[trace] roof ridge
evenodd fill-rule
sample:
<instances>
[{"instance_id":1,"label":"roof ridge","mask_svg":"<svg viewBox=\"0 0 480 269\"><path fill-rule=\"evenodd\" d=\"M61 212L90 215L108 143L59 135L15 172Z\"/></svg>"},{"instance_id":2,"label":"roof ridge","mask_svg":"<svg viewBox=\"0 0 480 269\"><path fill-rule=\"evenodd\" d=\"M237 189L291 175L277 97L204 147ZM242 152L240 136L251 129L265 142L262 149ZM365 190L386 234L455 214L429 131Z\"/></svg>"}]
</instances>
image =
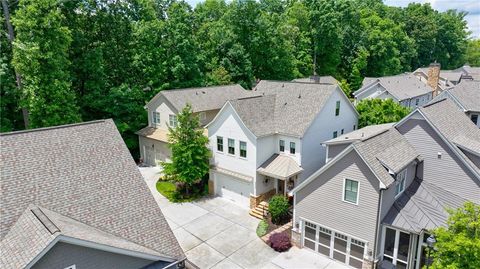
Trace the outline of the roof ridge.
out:
<instances>
[{"instance_id":1,"label":"roof ridge","mask_svg":"<svg viewBox=\"0 0 480 269\"><path fill-rule=\"evenodd\" d=\"M40 207L36 206L33 206L35 207L29 210L35 215L35 216L43 225L52 235L56 233L56 232L60 232L60 230L52 220L44 213Z\"/></svg>"},{"instance_id":2,"label":"roof ridge","mask_svg":"<svg viewBox=\"0 0 480 269\"><path fill-rule=\"evenodd\" d=\"M91 121L83 122L68 124L53 126L37 128L24 130L14 131L10 132L0 133L0 136L4 136L20 134L27 133L45 131L57 129L69 128L70 127L80 126L92 124L103 123L112 119L102 119L100 120L95 120Z\"/></svg>"},{"instance_id":3,"label":"roof ridge","mask_svg":"<svg viewBox=\"0 0 480 269\"><path fill-rule=\"evenodd\" d=\"M441 102L446 100L447 99L445 96L444 98L440 98L440 99L429 103L421 107L419 107L419 109L429 107L433 105Z\"/></svg>"},{"instance_id":4,"label":"roof ridge","mask_svg":"<svg viewBox=\"0 0 480 269\"><path fill-rule=\"evenodd\" d=\"M209 89L216 88L233 86L237 86L237 85L243 88L240 84L236 83L238 84L217 85L211 86L189 87L187 88L175 88L160 90L159 93L166 92L180 91L184 91L196 89Z\"/></svg>"},{"instance_id":5,"label":"roof ridge","mask_svg":"<svg viewBox=\"0 0 480 269\"><path fill-rule=\"evenodd\" d=\"M291 80L293 81L274 80L261 80L259 83L262 81L272 82L285 83L298 84L315 85L332 86L336 86L335 84L327 83L315 83L307 82L297 81ZM258 84L257 82L257 84L256 87ZM254 88L256 88L255 86Z\"/></svg>"}]
</instances>

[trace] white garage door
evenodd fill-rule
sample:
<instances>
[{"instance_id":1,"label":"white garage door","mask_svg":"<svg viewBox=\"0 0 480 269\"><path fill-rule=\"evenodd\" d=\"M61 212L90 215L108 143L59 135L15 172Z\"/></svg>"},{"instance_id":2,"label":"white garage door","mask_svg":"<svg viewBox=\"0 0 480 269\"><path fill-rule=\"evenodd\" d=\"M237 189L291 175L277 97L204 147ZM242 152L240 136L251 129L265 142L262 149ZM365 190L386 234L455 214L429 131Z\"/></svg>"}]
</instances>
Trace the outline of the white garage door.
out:
<instances>
[{"instance_id":1,"label":"white garage door","mask_svg":"<svg viewBox=\"0 0 480 269\"><path fill-rule=\"evenodd\" d=\"M363 264L363 259L366 249L366 243L362 241L346 235L340 232L334 231L313 223L304 220L304 229L302 235L303 246L310 249L336 260L349 265L355 268L361 269Z\"/></svg>"},{"instance_id":2,"label":"white garage door","mask_svg":"<svg viewBox=\"0 0 480 269\"><path fill-rule=\"evenodd\" d=\"M215 183L215 194L223 197L227 199L231 200L240 205L244 207L249 207L249 198L251 191L251 187L252 187L251 183L240 180L233 177L218 173L214 173L215 180L214 185Z\"/></svg>"}]
</instances>

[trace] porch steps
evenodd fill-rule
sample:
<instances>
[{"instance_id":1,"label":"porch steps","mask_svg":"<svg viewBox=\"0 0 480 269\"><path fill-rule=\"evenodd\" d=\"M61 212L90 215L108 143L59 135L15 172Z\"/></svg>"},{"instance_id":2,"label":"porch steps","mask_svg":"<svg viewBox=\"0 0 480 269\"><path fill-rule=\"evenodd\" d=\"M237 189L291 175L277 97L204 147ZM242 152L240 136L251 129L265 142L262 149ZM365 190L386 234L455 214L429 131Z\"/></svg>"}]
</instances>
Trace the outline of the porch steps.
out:
<instances>
[{"instance_id":1,"label":"porch steps","mask_svg":"<svg viewBox=\"0 0 480 269\"><path fill-rule=\"evenodd\" d=\"M264 219L264 213L265 211L265 215L268 211L268 206L269 206L267 202L263 201L258 205L258 206L251 210L249 212L250 215L259 219Z\"/></svg>"}]
</instances>

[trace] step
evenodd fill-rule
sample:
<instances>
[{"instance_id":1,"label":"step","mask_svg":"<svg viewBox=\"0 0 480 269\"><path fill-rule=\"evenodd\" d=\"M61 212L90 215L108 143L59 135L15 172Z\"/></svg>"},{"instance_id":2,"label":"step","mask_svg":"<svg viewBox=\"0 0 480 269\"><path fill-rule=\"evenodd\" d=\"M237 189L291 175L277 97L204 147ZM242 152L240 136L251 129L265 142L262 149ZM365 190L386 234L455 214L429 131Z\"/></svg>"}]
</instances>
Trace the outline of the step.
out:
<instances>
[{"instance_id":1,"label":"step","mask_svg":"<svg viewBox=\"0 0 480 269\"><path fill-rule=\"evenodd\" d=\"M250 209L249 214L252 216L259 219L263 219L264 218L262 213L259 212L255 210L251 210Z\"/></svg>"}]
</instances>

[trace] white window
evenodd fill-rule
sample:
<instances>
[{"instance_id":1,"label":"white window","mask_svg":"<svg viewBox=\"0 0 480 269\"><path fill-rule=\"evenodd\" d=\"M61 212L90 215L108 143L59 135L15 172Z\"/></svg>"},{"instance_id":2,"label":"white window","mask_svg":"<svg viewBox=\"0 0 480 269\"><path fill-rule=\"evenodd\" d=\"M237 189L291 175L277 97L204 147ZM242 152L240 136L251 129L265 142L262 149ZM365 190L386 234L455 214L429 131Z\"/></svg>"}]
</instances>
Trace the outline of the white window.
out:
<instances>
[{"instance_id":1,"label":"white window","mask_svg":"<svg viewBox=\"0 0 480 269\"><path fill-rule=\"evenodd\" d=\"M152 123L155 125L160 124L160 114L161 113L154 111L152 113Z\"/></svg>"},{"instance_id":2,"label":"white window","mask_svg":"<svg viewBox=\"0 0 480 269\"><path fill-rule=\"evenodd\" d=\"M240 157L246 158L247 156L247 143L242 141L240 141Z\"/></svg>"},{"instance_id":3,"label":"white window","mask_svg":"<svg viewBox=\"0 0 480 269\"><path fill-rule=\"evenodd\" d=\"M349 202L354 204L358 204L358 198L359 186L359 182L354 180L346 179L344 181L344 188L343 199L345 202Z\"/></svg>"},{"instance_id":4,"label":"white window","mask_svg":"<svg viewBox=\"0 0 480 269\"><path fill-rule=\"evenodd\" d=\"M235 141L234 139L230 139L229 137L228 142L228 153L234 155L235 153Z\"/></svg>"},{"instance_id":5,"label":"white window","mask_svg":"<svg viewBox=\"0 0 480 269\"><path fill-rule=\"evenodd\" d=\"M290 154L295 154L296 150L296 147L295 142L290 142Z\"/></svg>"},{"instance_id":6,"label":"white window","mask_svg":"<svg viewBox=\"0 0 480 269\"><path fill-rule=\"evenodd\" d=\"M344 132L344 129L341 129L341 133L343 136Z\"/></svg>"},{"instance_id":7,"label":"white window","mask_svg":"<svg viewBox=\"0 0 480 269\"><path fill-rule=\"evenodd\" d=\"M280 152L284 152L285 150L285 141L283 140L279 140L279 150Z\"/></svg>"},{"instance_id":8,"label":"white window","mask_svg":"<svg viewBox=\"0 0 480 269\"><path fill-rule=\"evenodd\" d=\"M217 151L223 152L223 137L219 136L217 136Z\"/></svg>"},{"instance_id":9,"label":"white window","mask_svg":"<svg viewBox=\"0 0 480 269\"><path fill-rule=\"evenodd\" d=\"M169 115L169 124L172 128L176 128L178 123L177 120L177 116L175 115Z\"/></svg>"},{"instance_id":10,"label":"white window","mask_svg":"<svg viewBox=\"0 0 480 269\"><path fill-rule=\"evenodd\" d=\"M418 106L419 104L419 98L416 98L415 102L415 106Z\"/></svg>"},{"instance_id":11,"label":"white window","mask_svg":"<svg viewBox=\"0 0 480 269\"><path fill-rule=\"evenodd\" d=\"M403 192L405 188L405 183L407 171L407 169L405 169L403 170L397 174L396 178L395 191L395 196L397 196Z\"/></svg>"},{"instance_id":12,"label":"white window","mask_svg":"<svg viewBox=\"0 0 480 269\"><path fill-rule=\"evenodd\" d=\"M336 103L335 116L338 116L340 112L340 101L337 101Z\"/></svg>"}]
</instances>

